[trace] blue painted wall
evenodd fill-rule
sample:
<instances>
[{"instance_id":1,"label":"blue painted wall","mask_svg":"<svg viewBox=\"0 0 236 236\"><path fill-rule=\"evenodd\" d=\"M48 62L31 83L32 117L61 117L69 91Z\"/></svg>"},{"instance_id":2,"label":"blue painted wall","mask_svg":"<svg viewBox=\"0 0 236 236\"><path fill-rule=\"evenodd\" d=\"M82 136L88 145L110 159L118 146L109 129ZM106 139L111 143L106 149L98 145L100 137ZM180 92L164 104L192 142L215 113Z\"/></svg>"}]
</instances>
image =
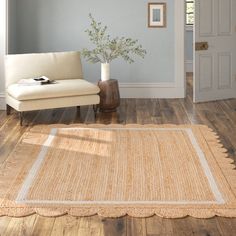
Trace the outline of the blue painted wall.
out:
<instances>
[{"instance_id":1,"label":"blue painted wall","mask_svg":"<svg viewBox=\"0 0 236 236\"><path fill-rule=\"evenodd\" d=\"M91 47L87 36L84 31L89 25L88 15L90 11L97 20L108 26L109 31L112 36L122 36L131 37L139 40L148 53L144 60L138 58L135 63L130 65L120 59L111 63L111 73L113 78L117 78L121 82L136 83L141 82L143 83L174 82L174 51L175 47L174 30L174 0L166 0L167 4L167 28L161 29L153 29L147 27L147 3L150 1L138 0L100 0L98 1L90 0L21 0L16 2L16 30L17 40L15 38L16 48L11 48L9 52L16 53L23 53L72 50L80 50L84 47ZM83 65L85 77L91 81L97 81L100 77L100 64L92 65L83 61Z\"/></svg>"}]
</instances>

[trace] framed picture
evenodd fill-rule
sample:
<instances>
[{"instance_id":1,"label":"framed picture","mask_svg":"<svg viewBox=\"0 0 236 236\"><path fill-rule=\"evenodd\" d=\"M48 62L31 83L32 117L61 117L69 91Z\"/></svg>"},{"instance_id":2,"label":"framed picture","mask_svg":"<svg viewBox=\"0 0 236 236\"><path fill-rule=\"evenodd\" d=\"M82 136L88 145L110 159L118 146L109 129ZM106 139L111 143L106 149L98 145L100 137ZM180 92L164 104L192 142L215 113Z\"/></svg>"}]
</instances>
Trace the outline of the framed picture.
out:
<instances>
[{"instance_id":1,"label":"framed picture","mask_svg":"<svg viewBox=\"0 0 236 236\"><path fill-rule=\"evenodd\" d=\"M153 28L162 28L166 27L166 3L148 3L148 27Z\"/></svg>"}]
</instances>

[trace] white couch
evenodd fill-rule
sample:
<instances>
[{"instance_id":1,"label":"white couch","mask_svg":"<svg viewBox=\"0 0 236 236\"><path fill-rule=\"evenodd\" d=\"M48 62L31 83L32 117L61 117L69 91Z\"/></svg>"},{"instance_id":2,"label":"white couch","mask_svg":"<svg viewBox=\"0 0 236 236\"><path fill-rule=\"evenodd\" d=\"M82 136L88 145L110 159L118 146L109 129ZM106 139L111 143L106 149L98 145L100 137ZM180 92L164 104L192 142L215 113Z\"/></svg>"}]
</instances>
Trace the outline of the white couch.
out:
<instances>
[{"instance_id":1,"label":"white couch","mask_svg":"<svg viewBox=\"0 0 236 236\"><path fill-rule=\"evenodd\" d=\"M100 99L98 94L100 91L97 86L83 79L82 66L79 52L61 52L57 53L22 54L12 55L7 55L5 61L5 74L6 92L7 114L9 114L11 107L20 112L21 118L21 125L22 123L22 112L26 111L46 109L68 107L74 106L93 105L99 104ZM41 85L27 86L19 85L17 82L22 79L27 79L41 76L46 76L52 80L56 80L56 84Z\"/></svg>"}]
</instances>

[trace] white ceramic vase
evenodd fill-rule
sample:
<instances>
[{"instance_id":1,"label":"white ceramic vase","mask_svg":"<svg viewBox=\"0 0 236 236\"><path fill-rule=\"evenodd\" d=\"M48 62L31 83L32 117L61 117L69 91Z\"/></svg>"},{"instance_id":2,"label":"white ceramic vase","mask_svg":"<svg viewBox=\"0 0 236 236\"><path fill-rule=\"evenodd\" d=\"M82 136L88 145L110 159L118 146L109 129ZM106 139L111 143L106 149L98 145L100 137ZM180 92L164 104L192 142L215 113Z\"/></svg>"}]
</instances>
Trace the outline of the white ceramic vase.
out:
<instances>
[{"instance_id":1,"label":"white ceramic vase","mask_svg":"<svg viewBox=\"0 0 236 236\"><path fill-rule=\"evenodd\" d=\"M110 79L110 64L108 63L102 63L101 66L101 79L102 81L106 81Z\"/></svg>"}]
</instances>

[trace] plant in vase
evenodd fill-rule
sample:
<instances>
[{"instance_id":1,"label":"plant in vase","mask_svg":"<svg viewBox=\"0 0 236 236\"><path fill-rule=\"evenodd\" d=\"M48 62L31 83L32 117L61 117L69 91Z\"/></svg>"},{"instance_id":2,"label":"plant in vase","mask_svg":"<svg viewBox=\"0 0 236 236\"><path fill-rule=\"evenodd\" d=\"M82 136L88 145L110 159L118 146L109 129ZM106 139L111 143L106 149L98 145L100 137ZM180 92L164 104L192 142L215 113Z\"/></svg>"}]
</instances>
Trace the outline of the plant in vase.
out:
<instances>
[{"instance_id":1,"label":"plant in vase","mask_svg":"<svg viewBox=\"0 0 236 236\"><path fill-rule=\"evenodd\" d=\"M84 31L87 32L90 40L96 47L92 50L86 49L86 48L82 50L82 54L84 58L86 58L88 62L95 63L101 63L101 81L105 81L110 79L110 62L118 58L122 58L129 63L133 63L134 59L130 56L135 55L145 58L146 50L142 48L142 45L138 44L138 40L134 40L130 38L121 37L111 38L109 34L107 34L107 26L102 26L101 22L97 23L90 13L89 17L91 20L91 29Z\"/></svg>"}]
</instances>

